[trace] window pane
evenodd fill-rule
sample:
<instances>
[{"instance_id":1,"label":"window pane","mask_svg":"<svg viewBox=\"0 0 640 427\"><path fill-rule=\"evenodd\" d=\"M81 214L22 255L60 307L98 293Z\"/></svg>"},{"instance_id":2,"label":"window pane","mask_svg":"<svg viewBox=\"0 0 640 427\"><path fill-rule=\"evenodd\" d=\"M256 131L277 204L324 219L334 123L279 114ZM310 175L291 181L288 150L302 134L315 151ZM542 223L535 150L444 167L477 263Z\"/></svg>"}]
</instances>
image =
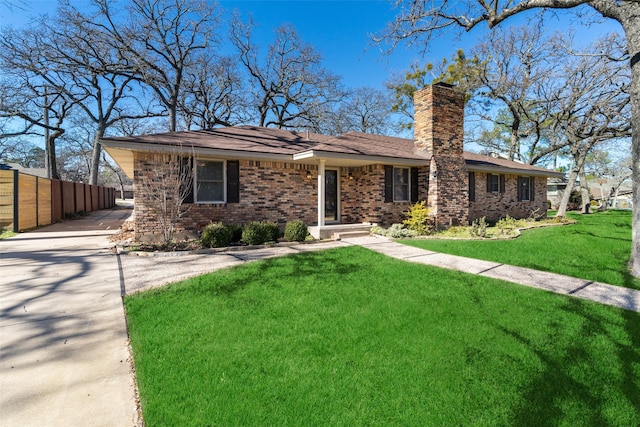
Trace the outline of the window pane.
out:
<instances>
[{"instance_id":1,"label":"window pane","mask_svg":"<svg viewBox=\"0 0 640 427\"><path fill-rule=\"evenodd\" d=\"M199 182L197 195L198 201L224 201L224 188L222 182Z\"/></svg>"},{"instance_id":2,"label":"window pane","mask_svg":"<svg viewBox=\"0 0 640 427\"><path fill-rule=\"evenodd\" d=\"M198 179L204 181L223 181L223 162L213 161L199 161L197 175L198 173Z\"/></svg>"},{"instance_id":3,"label":"window pane","mask_svg":"<svg viewBox=\"0 0 640 427\"><path fill-rule=\"evenodd\" d=\"M409 168L394 168L394 201L409 201Z\"/></svg>"},{"instance_id":4,"label":"window pane","mask_svg":"<svg viewBox=\"0 0 640 427\"><path fill-rule=\"evenodd\" d=\"M497 175L492 175L494 174L490 175L491 183L491 192L499 192L499 176Z\"/></svg>"}]
</instances>

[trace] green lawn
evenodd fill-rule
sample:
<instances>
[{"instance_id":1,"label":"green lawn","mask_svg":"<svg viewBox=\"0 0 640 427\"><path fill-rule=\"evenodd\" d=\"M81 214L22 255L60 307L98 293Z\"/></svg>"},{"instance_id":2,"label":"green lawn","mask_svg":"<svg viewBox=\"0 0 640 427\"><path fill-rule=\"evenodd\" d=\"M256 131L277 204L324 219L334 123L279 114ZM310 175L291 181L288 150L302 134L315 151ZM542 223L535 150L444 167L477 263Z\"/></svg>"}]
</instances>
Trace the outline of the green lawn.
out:
<instances>
[{"instance_id":1,"label":"green lawn","mask_svg":"<svg viewBox=\"0 0 640 427\"><path fill-rule=\"evenodd\" d=\"M126 297L125 303L146 426L311 426L414 425L621 426L640 425L640 314L485 278L392 259L356 246L256 262L203 276L160 289Z\"/></svg>"},{"instance_id":2,"label":"green lawn","mask_svg":"<svg viewBox=\"0 0 640 427\"><path fill-rule=\"evenodd\" d=\"M569 214L577 220L577 224L536 229L524 230L519 238L512 240L440 240L436 239L416 240L400 240L405 244L435 251L553 272L640 290L640 281L631 276L627 267L631 251L631 211L607 211L589 215Z\"/></svg>"}]
</instances>

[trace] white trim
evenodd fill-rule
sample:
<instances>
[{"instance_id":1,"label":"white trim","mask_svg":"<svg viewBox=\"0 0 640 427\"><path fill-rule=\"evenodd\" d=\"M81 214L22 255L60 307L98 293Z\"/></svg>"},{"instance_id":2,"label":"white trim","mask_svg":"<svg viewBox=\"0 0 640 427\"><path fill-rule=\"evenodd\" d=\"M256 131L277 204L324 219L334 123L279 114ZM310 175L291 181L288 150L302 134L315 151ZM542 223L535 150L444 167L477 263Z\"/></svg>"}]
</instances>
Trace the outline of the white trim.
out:
<instances>
[{"instance_id":1,"label":"white trim","mask_svg":"<svg viewBox=\"0 0 640 427\"><path fill-rule=\"evenodd\" d=\"M134 143L130 142L109 140L105 141L101 140L101 144L105 147L114 148L139 152L164 152L183 153L204 156L209 156L227 160L242 159L270 160L287 161L292 161L292 155L286 154L263 153L252 151L231 150L197 147L190 146L185 144L180 146L148 143Z\"/></svg>"},{"instance_id":2,"label":"white trim","mask_svg":"<svg viewBox=\"0 0 640 427\"><path fill-rule=\"evenodd\" d=\"M393 163L410 166L426 166L428 159L416 159L397 157L381 156L377 156L357 154L339 153L324 151L311 150L293 154L292 158L294 161L303 160L307 160L312 158L325 159L349 160L366 164L389 164Z\"/></svg>"}]
</instances>

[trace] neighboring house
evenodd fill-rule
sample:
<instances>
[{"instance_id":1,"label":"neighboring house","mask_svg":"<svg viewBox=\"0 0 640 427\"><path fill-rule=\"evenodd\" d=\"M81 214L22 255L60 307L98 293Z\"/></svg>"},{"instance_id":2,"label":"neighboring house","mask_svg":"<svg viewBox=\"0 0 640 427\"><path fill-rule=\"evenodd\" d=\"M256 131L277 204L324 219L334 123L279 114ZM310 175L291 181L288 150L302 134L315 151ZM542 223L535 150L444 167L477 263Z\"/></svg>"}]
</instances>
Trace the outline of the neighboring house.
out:
<instances>
[{"instance_id":1,"label":"neighboring house","mask_svg":"<svg viewBox=\"0 0 640 427\"><path fill-rule=\"evenodd\" d=\"M0 164L0 168L5 169L10 169L17 170L22 173L35 176L42 178L47 178L47 172L45 168L30 168L24 167L17 163L7 163L5 164Z\"/></svg>"},{"instance_id":2,"label":"neighboring house","mask_svg":"<svg viewBox=\"0 0 640 427\"><path fill-rule=\"evenodd\" d=\"M559 178L557 177L550 177L547 181L547 199L550 201L552 209L557 210L567 185L567 179L564 177Z\"/></svg>"},{"instance_id":3,"label":"neighboring house","mask_svg":"<svg viewBox=\"0 0 640 427\"><path fill-rule=\"evenodd\" d=\"M449 85L437 84L416 92L414 99L415 106L414 140L352 132L337 137L269 128L243 126L139 136L102 138L102 145L128 176L133 178L136 191L135 206L135 232L137 240L152 240L161 235L160 224L154 207L139 183L154 170L163 169L159 153L180 153L186 157L194 156L193 187L185 203L187 210L176 225L180 232L195 233L211 221L241 224L256 220L274 221L282 224L288 220L299 219L310 225L314 236L327 236L322 230L333 224L376 224L387 225L400 222L412 202L426 200L438 227L465 224L483 216L492 221L508 215L519 218L544 214L546 210L547 177L560 177L559 173L524 164L463 151L464 96Z\"/></svg>"},{"instance_id":4,"label":"neighboring house","mask_svg":"<svg viewBox=\"0 0 640 427\"><path fill-rule=\"evenodd\" d=\"M590 196L593 201L606 202L606 207L620 209L631 209L632 205L632 190L630 182L625 182L620 185L619 181L609 178L587 179L587 187L589 188ZM547 185L547 198L550 200L552 209L558 209L562 197L566 189L567 183L566 178L554 178L548 178ZM574 191L579 191L580 187L580 181L576 181ZM569 209L578 209L581 207L574 205L570 205Z\"/></svg>"}]
</instances>

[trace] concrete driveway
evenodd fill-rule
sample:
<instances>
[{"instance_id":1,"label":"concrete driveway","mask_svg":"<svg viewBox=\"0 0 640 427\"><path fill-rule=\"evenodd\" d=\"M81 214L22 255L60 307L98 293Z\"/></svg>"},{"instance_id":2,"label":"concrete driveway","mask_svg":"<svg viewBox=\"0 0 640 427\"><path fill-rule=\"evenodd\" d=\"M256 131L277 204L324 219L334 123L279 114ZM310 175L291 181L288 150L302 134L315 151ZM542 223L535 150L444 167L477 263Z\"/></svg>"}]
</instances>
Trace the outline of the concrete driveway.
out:
<instances>
[{"instance_id":1,"label":"concrete driveway","mask_svg":"<svg viewBox=\"0 0 640 427\"><path fill-rule=\"evenodd\" d=\"M131 426L137 423L135 394L121 294L121 283L117 257L111 251L108 238L131 213L131 209L111 209L92 213L89 217L57 224L0 241L0 426Z\"/></svg>"}]
</instances>

